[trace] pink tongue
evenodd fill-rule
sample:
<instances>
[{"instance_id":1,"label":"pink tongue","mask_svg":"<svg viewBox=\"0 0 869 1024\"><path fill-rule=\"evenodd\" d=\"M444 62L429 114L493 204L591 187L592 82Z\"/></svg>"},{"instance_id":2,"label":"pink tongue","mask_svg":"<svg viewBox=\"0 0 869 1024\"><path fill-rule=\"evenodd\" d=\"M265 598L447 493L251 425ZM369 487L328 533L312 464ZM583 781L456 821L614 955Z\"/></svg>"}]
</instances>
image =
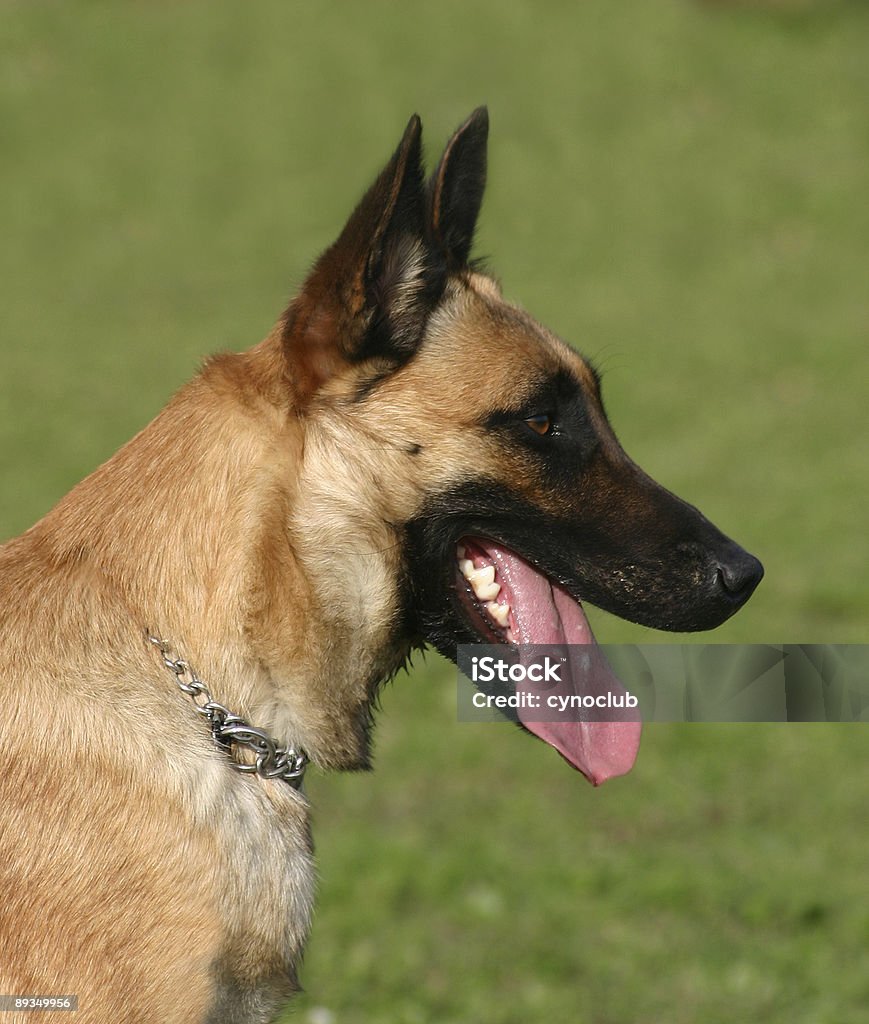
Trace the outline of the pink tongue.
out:
<instances>
[{"instance_id":1,"label":"pink tongue","mask_svg":"<svg viewBox=\"0 0 869 1024\"><path fill-rule=\"evenodd\" d=\"M498 580L504 588L513 610L515 642L520 645L596 645L589 624L580 604L514 553L489 541L478 542L496 566ZM570 764L581 772L596 786L611 778L628 773L635 762L641 733L641 723L632 721L533 721L534 709L522 708L519 712L520 721L530 731L556 749ZM603 657L591 658L592 667L583 678L583 692L604 693L608 691L618 694L625 692ZM545 704L546 695L566 692L571 689L567 682L554 691L545 683L538 691L531 681L520 685L522 692L540 694Z\"/></svg>"}]
</instances>

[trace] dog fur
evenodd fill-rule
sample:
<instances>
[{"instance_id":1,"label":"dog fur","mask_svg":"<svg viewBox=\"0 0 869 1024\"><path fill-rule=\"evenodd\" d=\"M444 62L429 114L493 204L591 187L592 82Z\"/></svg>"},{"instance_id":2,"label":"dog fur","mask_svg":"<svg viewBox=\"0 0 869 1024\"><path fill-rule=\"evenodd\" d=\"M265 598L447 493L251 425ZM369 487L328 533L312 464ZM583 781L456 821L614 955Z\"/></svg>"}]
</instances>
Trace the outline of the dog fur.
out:
<instances>
[{"instance_id":1,"label":"dog fur","mask_svg":"<svg viewBox=\"0 0 869 1024\"><path fill-rule=\"evenodd\" d=\"M457 602L453 552L459 536L477 531L511 544L571 592L629 618L670 629L710 628L738 608L759 580L759 565L692 509L649 480L623 453L605 417L596 373L579 355L501 295L497 282L468 261L486 174L487 114L481 108L455 133L429 183L422 177L419 120L413 117L395 154L267 338L248 352L214 357L149 425L27 532L0 548L0 869L4 898L0 921L0 992L78 995L81 1022L265 1022L292 992L311 916L314 882L306 798L284 782L239 774L166 670L146 635L167 637L221 701L330 770L367 768L371 706L379 685L426 641L455 658L455 643L481 640L481 630ZM555 407L566 427L548 440L527 427Z\"/></svg>"}]
</instances>

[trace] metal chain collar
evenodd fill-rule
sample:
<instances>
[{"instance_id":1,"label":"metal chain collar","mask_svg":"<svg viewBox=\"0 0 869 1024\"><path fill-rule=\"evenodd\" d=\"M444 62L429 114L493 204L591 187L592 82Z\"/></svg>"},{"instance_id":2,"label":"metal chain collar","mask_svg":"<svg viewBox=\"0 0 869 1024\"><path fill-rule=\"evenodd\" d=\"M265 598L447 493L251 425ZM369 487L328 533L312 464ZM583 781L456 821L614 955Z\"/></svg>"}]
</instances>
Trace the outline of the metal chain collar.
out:
<instances>
[{"instance_id":1,"label":"metal chain collar","mask_svg":"<svg viewBox=\"0 0 869 1024\"><path fill-rule=\"evenodd\" d=\"M208 688L198 677L186 661L172 656L170 643L148 634L147 640L160 652L164 664L174 675L181 691L190 697L198 713L208 721L215 743L230 754L234 748L248 749L256 755L254 764L234 763L235 768L244 773L254 773L266 779L281 779L296 789L300 788L309 759L303 750L298 752L291 747L281 747L267 732L252 725L241 717L233 714L225 707L214 700Z\"/></svg>"}]
</instances>

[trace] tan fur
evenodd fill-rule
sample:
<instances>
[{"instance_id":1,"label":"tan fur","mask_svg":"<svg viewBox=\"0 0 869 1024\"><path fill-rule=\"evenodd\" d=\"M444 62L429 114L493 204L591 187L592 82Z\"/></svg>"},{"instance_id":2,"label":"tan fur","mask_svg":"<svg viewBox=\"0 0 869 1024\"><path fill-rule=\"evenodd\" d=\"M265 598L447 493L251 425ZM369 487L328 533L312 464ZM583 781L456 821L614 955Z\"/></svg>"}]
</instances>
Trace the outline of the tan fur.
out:
<instances>
[{"instance_id":1,"label":"tan fur","mask_svg":"<svg viewBox=\"0 0 869 1024\"><path fill-rule=\"evenodd\" d=\"M276 502L284 501L291 474L280 471L293 452L285 421L255 385L267 362L261 356L217 362L178 396L153 424L74 491L28 533L0 549L0 601L4 639L0 656L3 715L0 730L3 790L0 862L7 873L0 945L0 991L73 992L81 998L80 1020L200 1020L214 1001L214 966L226 961L227 975L243 981L287 976L306 934L313 889L304 799L280 782L240 786L209 738L144 643L145 626L172 637L224 701L242 708L270 704L273 687L246 634L262 575L259 565Z\"/></svg>"}]
</instances>

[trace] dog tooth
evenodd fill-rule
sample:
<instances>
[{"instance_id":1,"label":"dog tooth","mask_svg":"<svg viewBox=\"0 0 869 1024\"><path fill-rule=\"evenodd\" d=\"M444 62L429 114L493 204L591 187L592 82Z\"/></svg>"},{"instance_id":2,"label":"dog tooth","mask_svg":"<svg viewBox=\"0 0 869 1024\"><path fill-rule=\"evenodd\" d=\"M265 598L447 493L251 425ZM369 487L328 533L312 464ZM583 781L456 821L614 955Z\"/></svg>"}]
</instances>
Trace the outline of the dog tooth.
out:
<instances>
[{"instance_id":1,"label":"dog tooth","mask_svg":"<svg viewBox=\"0 0 869 1024\"><path fill-rule=\"evenodd\" d=\"M463 559L459 561L459 567L462 574L465 578L470 579L474 572L474 566L472 560L468 559Z\"/></svg>"},{"instance_id":2,"label":"dog tooth","mask_svg":"<svg viewBox=\"0 0 869 1024\"><path fill-rule=\"evenodd\" d=\"M457 545L457 556L460 561L465 559L466 553L466 549L464 545Z\"/></svg>"},{"instance_id":3,"label":"dog tooth","mask_svg":"<svg viewBox=\"0 0 869 1024\"><path fill-rule=\"evenodd\" d=\"M473 583L477 581L486 584L490 584L494 582L495 576L495 566L489 565L473 571L468 578Z\"/></svg>"},{"instance_id":4,"label":"dog tooth","mask_svg":"<svg viewBox=\"0 0 869 1024\"><path fill-rule=\"evenodd\" d=\"M487 566L477 570L468 578L474 592L478 600L482 602L492 600L497 597L500 591L500 585L494 581L495 575L495 570L493 566Z\"/></svg>"},{"instance_id":5,"label":"dog tooth","mask_svg":"<svg viewBox=\"0 0 869 1024\"><path fill-rule=\"evenodd\" d=\"M481 583L472 580L471 584L476 596L481 602L492 601L497 597L501 589L499 583Z\"/></svg>"},{"instance_id":6,"label":"dog tooth","mask_svg":"<svg viewBox=\"0 0 869 1024\"><path fill-rule=\"evenodd\" d=\"M503 628L509 627L510 606L505 604L500 604L494 601L491 601L485 604L485 608L489 615L497 624Z\"/></svg>"}]
</instances>

